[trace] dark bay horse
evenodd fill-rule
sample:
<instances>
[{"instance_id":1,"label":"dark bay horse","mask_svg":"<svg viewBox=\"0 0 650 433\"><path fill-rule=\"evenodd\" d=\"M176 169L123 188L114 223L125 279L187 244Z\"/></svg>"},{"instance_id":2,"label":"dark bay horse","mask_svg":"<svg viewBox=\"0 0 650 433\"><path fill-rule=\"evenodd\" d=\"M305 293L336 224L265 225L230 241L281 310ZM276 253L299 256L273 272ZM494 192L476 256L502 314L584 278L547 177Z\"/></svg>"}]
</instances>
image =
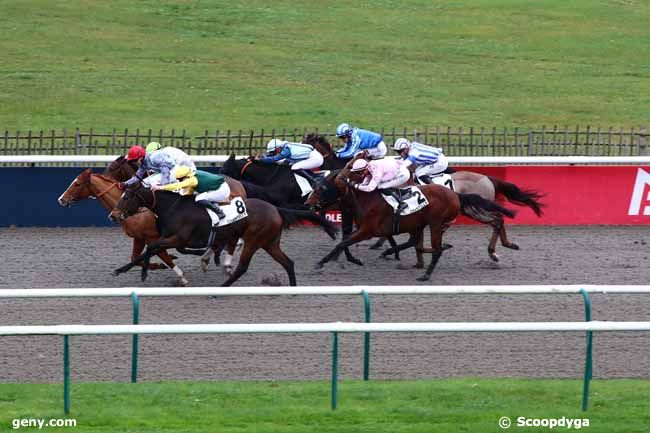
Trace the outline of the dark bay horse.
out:
<instances>
[{"instance_id":1,"label":"dark bay horse","mask_svg":"<svg viewBox=\"0 0 650 433\"><path fill-rule=\"evenodd\" d=\"M257 197L277 206L296 208L302 208L305 200L302 195L302 191L295 178L294 173L289 166L277 164L262 163L252 158L236 159L234 154L225 161L220 174L242 181L248 192L249 197Z\"/></svg>"},{"instance_id":2,"label":"dark bay horse","mask_svg":"<svg viewBox=\"0 0 650 433\"><path fill-rule=\"evenodd\" d=\"M211 221L205 209L195 203L194 198L164 191L153 192L139 185L134 185L125 192L111 215L111 220L118 221L136 213L141 206L149 208L158 216L161 229L161 238L149 244L144 254L137 257L128 264L115 270L116 274L125 272L142 261L146 264L142 270L142 280L147 278L147 264L152 255L163 248L205 248L209 238L211 229ZM310 211L278 208L264 201L256 199L245 200L248 217L217 229L213 247L220 247L239 238L243 239L244 243L239 262L234 272L221 286L229 286L245 273L254 254L261 247L277 262L283 266L289 277L290 285L295 286L296 282L293 261L280 249L280 242L283 229L300 218L309 220L321 226L331 238L335 239L337 230L335 226L320 216Z\"/></svg>"},{"instance_id":3,"label":"dark bay horse","mask_svg":"<svg viewBox=\"0 0 650 433\"><path fill-rule=\"evenodd\" d=\"M88 168L78 175L60 197L58 201L61 206L69 207L74 202L89 198L95 198L109 211L113 210L118 202L122 193L117 187L117 180L103 175L95 174ZM156 240L160 237L156 224L156 218L149 209L135 214L129 218L120 222L123 232L133 239L131 259L133 259L141 253L146 245ZM162 249L156 253L168 269L173 269L178 276L180 284L185 285L189 283L181 269L173 262L173 257L168 254L166 250ZM149 269L159 269L162 265L150 264Z\"/></svg>"},{"instance_id":4,"label":"dark bay horse","mask_svg":"<svg viewBox=\"0 0 650 433\"><path fill-rule=\"evenodd\" d=\"M417 257L416 268L424 268L423 253L432 253L432 259L424 275L417 280L428 281L443 251L447 246L443 246L442 239L444 233L460 213L487 224L495 226L502 224L502 216L514 217L514 212L475 194L460 194L438 185L424 185L419 188L430 204L421 210L410 215L401 217L399 228L399 233L409 233L410 237L406 243L384 251L383 256L415 246ZM366 193L357 191L349 185L350 169L344 168L332 179L325 180L318 190L318 194L312 194L307 203L311 205L318 203L320 195L339 198L342 206L354 212L358 227L349 237L341 242L326 256L316 266L321 267L329 261L336 258L344 248L372 237L386 237L393 234L393 209L387 204L378 191ZM425 249L423 245L425 227L429 227L431 238L431 249Z\"/></svg>"},{"instance_id":5,"label":"dark bay horse","mask_svg":"<svg viewBox=\"0 0 650 433\"><path fill-rule=\"evenodd\" d=\"M103 174L120 181L125 181L129 179L134 175L138 168L134 161L127 161L124 156L120 156L109 164ZM230 197L238 197L247 198L248 191L241 182L228 176L224 176L231 191ZM229 276L232 271L232 260L237 244L234 243L227 246L223 263L223 272ZM221 251L216 251L211 249L206 252L209 255L202 257L209 259L214 253L214 258L215 264L219 265L220 261L219 256ZM132 258L140 254L144 248L142 244L137 252L134 251ZM186 254L203 254L181 249L179 252ZM150 214L152 223L155 224L155 216ZM202 267L202 270L206 271L207 267ZM252 196L256 198L264 198L262 197Z\"/></svg>"},{"instance_id":6,"label":"dark bay horse","mask_svg":"<svg viewBox=\"0 0 650 433\"><path fill-rule=\"evenodd\" d=\"M542 208L545 206L539 201L544 196L537 191L521 189L516 185L495 177L467 171L456 171L450 174L454 184L455 191L464 194L477 194L487 200L504 199L516 205L529 207L540 218L543 214ZM323 135L311 133L304 137L303 142L310 144L322 154L325 161L322 169L332 169L343 168L351 160L337 158L327 138ZM496 253L496 245L498 238L505 248L519 250L519 246L508 239L504 223L499 226L493 226L492 234L488 246L488 253L491 259L498 263L499 257ZM382 238L370 248L375 249L381 247L386 240ZM344 235L350 230L346 226L345 215L342 214L343 224L342 228Z\"/></svg>"}]
</instances>

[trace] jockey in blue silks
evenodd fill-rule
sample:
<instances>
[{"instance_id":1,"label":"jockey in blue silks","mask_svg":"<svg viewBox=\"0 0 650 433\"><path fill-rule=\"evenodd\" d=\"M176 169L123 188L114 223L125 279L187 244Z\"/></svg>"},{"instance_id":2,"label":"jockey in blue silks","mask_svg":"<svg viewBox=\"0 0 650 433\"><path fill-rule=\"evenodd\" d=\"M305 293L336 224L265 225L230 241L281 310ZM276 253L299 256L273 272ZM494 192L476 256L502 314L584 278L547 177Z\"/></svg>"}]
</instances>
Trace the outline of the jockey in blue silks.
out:
<instances>
[{"instance_id":1,"label":"jockey in blue silks","mask_svg":"<svg viewBox=\"0 0 650 433\"><path fill-rule=\"evenodd\" d=\"M310 181L315 181L314 177L310 170L320 168L324 161L322 156L312 145L301 143L296 143L278 139L271 139L267 145L267 156L261 158L259 162L268 163L277 163L282 161L286 161L290 165L292 170L297 172Z\"/></svg>"},{"instance_id":2,"label":"jockey in blue silks","mask_svg":"<svg viewBox=\"0 0 650 433\"><path fill-rule=\"evenodd\" d=\"M394 144L393 149L397 151L404 160L407 166L413 165L415 168L415 177L419 179L424 183L431 183L431 179L445 172L448 168L448 161L442 150L442 149L416 142L412 142L405 138L399 138Z\"/></svg>"},{"instance_id":3,"label":"jockey in blue silks","mask_svg":"<svg viewBox=\"0 0 650 433\"><path fill-rule=\"evenodd\" d=\"M368 155L371 159L378 159L384 157L387 151L382 135L374 132L358 128L352 128L348 123L343 123L338 126L336 130L336 136L346 143L344 148L336 152L336 157L344 159L351 158L361 152L366 151Z\"/></svg>"}]
</instances>

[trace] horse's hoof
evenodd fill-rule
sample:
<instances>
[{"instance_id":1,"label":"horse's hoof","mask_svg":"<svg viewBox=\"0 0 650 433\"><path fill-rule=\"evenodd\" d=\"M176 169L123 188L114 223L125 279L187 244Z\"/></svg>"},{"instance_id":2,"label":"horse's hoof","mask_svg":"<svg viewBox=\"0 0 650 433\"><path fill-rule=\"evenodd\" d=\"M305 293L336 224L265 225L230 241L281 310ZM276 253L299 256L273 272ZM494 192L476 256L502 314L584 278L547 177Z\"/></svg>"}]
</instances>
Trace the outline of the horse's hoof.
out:
<instances>
[{"instance_id":1,"label":"horse's hoof","mask_svg":"<svg viewBox=\"0 0 650 433\"><path fill-rule=\"evenodd\" d=\"M200 265L200 270L205 273L206 271L207 273L208 269L209 264L205 262L202 261Z\"/></svg>"},{"instance_id":2,"label":"horse's hoof","mask_svg":"<svg viewBox=\"0 0 650 433\"><path fill-rule=\"evenodd\" d=\"M495 253L489 253L490 258L495 262L499 263L499 256Z\"/></svg>"},{"instance_id":3,"label":"horse's hoof","mask_svg":"<svg viewBox=\"0 0 650 433\"><path fill-rule=\"evenodd\" d=\"M119 276L122 272L118 270L115 270L111 272L111 275L114 276Z\"/></svg>"},{"instance_id":4,"label":"horse's hoof","mask_svg":"<svg viewBox=\"0 0 650 433\"><path fill-rule=\"evenodd\" d=\"M400 261L401 260L399 254L395 254L394 258L396 261Z\"/></svg>"},{"instance_id":5,"label":"horse's hoof","mask_svg":"<svg viewBox=\"0 0 650 433\"><path fill-rule=\"evenodd\" d=\"M428 281L430 280L430 275L426 275L426 274L422 276L417 278L417 281L423 281L421 282Z\"/></svg>"},{"instance_id":6,"label":"horse's hoof","mask_svg":"<svg viewBox=\"0 0 650 433\"><path fill-rule=\"evenodd\" d=\"M363 266L364 265L362 261L358 259L354 258L348 260L354 264L359 266Z\"/></svg>"},{"instance_id":7,"label":"horse's hoof","mask_svg":"<svg viewBox=\"0 0 650 433\"><path fill-rule=\"evenodd\" d=\"M231 266L224 266L223 269L224 276L225 275L229 277L232 275L233 271L233 267Z\"/></svg>"},{"instance_id":8,"label":"horse's hoof","mask_svg":"<svg viewBox=\"0 0 650 433\"><path fill-rule=\"evenodd\" d=\"M319 270L323 268L324 267L324 263L319 262L315 264L314 267L315 270Z\"/></svg>"},{"instance_id":9,"label":"horse's hoof","mask_svg":"<svg viewBox=\"0 0 650 433\"><path fill-rule=\"evenodd\" d=\"M185 287L189 285L189 282L186 278L182 277L181 277L176 280L176 286Z\"/></svg>"},{"instance_id":10,"label":"horse's hoof","mask_svg":"<svg viewBox=\"0 0 650 433\"><path fill-rule=\"evenodd\" d=\"M444 243L446 244L443 244L441 250L442 248L442 252L443 251L453 248L453 245L448 244Z\"/></svg>"},{"instance_id":11,"label":"horse's hoof","mask_svg":"<svg viewBox=\"0 0 650 433\"><path fill-rule=\"evenodd\" d=\"M514 250L518 250L521 248L515 243L510 243L508 244L507 244L502 245L506 248L508 248Z\"/></svg>"}]
</instances>

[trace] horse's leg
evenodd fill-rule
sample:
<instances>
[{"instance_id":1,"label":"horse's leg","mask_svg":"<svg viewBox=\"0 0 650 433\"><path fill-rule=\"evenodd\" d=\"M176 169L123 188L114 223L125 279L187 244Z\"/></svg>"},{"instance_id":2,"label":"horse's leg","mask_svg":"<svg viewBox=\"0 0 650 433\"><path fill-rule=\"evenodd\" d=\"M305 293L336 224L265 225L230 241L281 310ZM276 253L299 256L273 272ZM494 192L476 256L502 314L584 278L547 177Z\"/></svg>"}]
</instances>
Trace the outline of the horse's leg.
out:
<instances>
[{"instance_id":1,"label":"horse's leg","mask_svg":"<svg viewBox=\"0 0 650 433\"><path fill-rule=\"evenodd\" d=\"M431 261L424 275L416 279L419 281L426 281L430 280L431 275L441 256L443 251L442 242L442 237L445 230L442 226L437 224L435 225L430 225L431 239L431 250L432 256Z\"/></svg>"},{"instance_id":2,"label":"horse's leg","mask_svg":"<svg viewBox=\"0 0 650 433\"><path fill-rule=\"evenodd\" d=\"M520 250L519 246L515 243L508 240L505 227L505 223L501 225L500 235L500 239L502 244L505 248L507 248L515 250Z\"/></svg>"},{"instance_id":3,"label":"horse's leg","mask_svg":"<svg viewBox=\"0 0 650 433\"><path fill-rule=\"evenodd\" d=\"M247 241L244 245L238 264L231 276L220 286L229 286L236 281L246 272L248 268L253 255L259 247L258 245L253 246L253 241Z\"/></svg>"},{"instance_id":4,"label":"horse's leg","mask_svg":"<svg viewBox=\"0 0 650 433\"><path fill-rule=\"evenodd\" d=\"M281 250L280 245L280 236L279 236L271 242L272 243L264 247L265 251L277 262L282 265L287 273L289 278L290 286L297 286L294 267L294 262Z\"/></svg>"},{"instance_id":5,"label":"horse's leg","mask_svg":"<svg viewBox=\"0 0 650 433\"><path fill-rule=\"evenodd\" d=\"M353 231L353 226L354 224L353 219L348 212L342 212L342 238L347 239ZM345 255L347 260L352 263L363 267L363 262L352 255L351 251L346 247L344 250Z\"/></svg>"},{"instance_id":6,"label":"horse's leg","mask_svg":"<svg viewBox=\"0 0 650 433\"><path fill-rule=\"evenodd\" d=\"M373 244L369 247L369 249L374 250L379 249L383 246L387 239L388 238L383 237L381 238L380 238ZM394 247L394 245L392 244L390 245Z\"/></svg>"},{"instance_id":7,"label":"horse's leg","mask_svg":"<svg viewBox=\"0 0 650 433\"><path fill-rule=\"evenodd\" d=\"M423 251L424 247L424 230L419 230L415 235L417 238L416 247L415 245L416 253L416 265L414 265L414 268L421 269L424 267Z\"/></svg>"},{"instance_id":8,"label":"horse's leg","mask_svg":"<svg viewBox=\"0 0 650 433\"><path fill-rule=\"evenodd\" d=\"M324 264L337 257L343 250L349 246L370 238L373 237L372 234L366 233L364 230L360 229L353 233L346 239L345 239L335 246L333 250L322 259L314 266L317 269L323 268Z\"/></svg>"},{"instance_id":9,"label":"horse's leg","mask_svg":"<svg viewBox=\"0 0 650 433\"><path fill-rule=\"evenodd\" d=\"M114 270L112 275L116 276L122 273L126 272L146 259L148 261L152 255L154 255L159 248L161 247L155 242L148 245L144 253L136 257L128 264ZM143 268L143 272L146 271L146 268Z\"/></svg>"},{"instance_id":10,"label":"horse's leg","mask_svg":"<svg viewBox=\"0 0 650 433\"><path fill-rule=\"evenodd\" d=\"M499 236L499 231L496 227L492 227L493 230L492 235L490 241L488 245L488 254L491 259L495 262L499 262L499 257L496 253L496 246L497 240Z\"/></svg>"},{"instance_id":11,"label":"horse's leg","mask_svg":"<svg viewBox=\"0 0 650 433\"><path fill-rule=\"evenodd\" d=\"M166 267L173 270L176 274L178 278L177 283L178 284L183 286L187 286L190 282L185 278L184 273L180 267L176 265L172 256L168 253L166 249L162 249L156 254L163 262ZM153 269L154 265L150 265L148 269Z\"/></svg>"},{"instance_id":12,"label":"horse's leg","mask_svg":"<svg viewBox=\"0 0 650 433\"><path fill-rule=\"evenodd\" d=\"M232 265L232 260L239 243L238 240L231 240L228 244L225 251L225 255L223 265L223 271L225 275L230 276L233 270Z\"/></svg>"},{"instance_id":13,"label":"horse's leg","mask_svg":"<svg viewBox=\"0 0 650 433\"><path fill-rule=\"evenodd\" d=\"M381 253L380 258L384 258L389 255L398 253L400 251L407 249L416 245L417 238L411 233L408 240L404 244L397 245L393 238L391 242L392 247L386 250Z\"/></svg>"}]
</instances>

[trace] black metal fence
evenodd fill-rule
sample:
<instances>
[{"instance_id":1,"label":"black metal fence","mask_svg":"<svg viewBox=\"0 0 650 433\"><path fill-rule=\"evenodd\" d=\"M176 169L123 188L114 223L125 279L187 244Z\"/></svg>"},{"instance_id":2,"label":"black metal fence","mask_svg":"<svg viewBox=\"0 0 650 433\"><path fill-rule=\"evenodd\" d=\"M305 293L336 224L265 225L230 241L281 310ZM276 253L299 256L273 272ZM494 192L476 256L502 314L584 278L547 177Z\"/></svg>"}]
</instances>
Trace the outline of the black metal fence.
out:
<instances>
[{"instance_id":1,"label":"black metal fence","mask_svg":"<svg viewBox=\"0 0 650 433\"><path fill-rule=\"evenodd\" d=\"M376 130L384 135L384 140L389 147L397 138L402 137L443 148L448 156L553 156L572 155L595 156L649 156L648 135L645 127L626 129L621 128L565 127L554 126L537 129L513 128L489 128L443 127L416 129L397 128ZM87 132L78 130L70 131L5 131L0 138L0 155L85 155L124 154L132 144L146 144L151 141L158 141L164 146L175 146L195 155L257 154L263 152L267 141L274 137L298 142L306 133L315 132L327 135L335 148L342 147L332 132L296 128L292 130L227 130L205 131L200 135L193 135L184 130L179 133L174 128L170 131L114 130L108 133L99 133L91 129Z\"/></svg>"}]
</instances>

